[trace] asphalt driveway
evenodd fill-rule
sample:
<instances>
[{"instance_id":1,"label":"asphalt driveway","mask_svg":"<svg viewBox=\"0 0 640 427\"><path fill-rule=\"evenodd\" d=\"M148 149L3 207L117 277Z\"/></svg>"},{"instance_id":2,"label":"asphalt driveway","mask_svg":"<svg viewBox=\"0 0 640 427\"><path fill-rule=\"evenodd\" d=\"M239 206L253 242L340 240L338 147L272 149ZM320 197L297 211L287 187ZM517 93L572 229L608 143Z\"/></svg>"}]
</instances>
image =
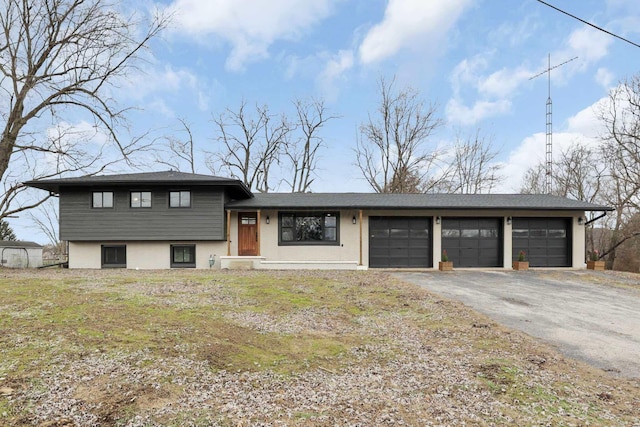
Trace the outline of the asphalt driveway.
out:
<instances>
[{"instance_id":1,"label":"asphalt driveway","mask_svg":"<svg viewBox=\"0 0 640 427\"><path fill-rule=\"evenodd\" d=\"M613 374L628 377L640 377L640 280L630 275L620 276L605 272L545 270L520 272L510 271L467 271L448 272L420 272L394 273L398 278L421 286L442 296L460 301L506 326L520 330L555 346L565 355L582 360ZM614 282L627 286L612 286Z\"/></svg>"}]
</instances>

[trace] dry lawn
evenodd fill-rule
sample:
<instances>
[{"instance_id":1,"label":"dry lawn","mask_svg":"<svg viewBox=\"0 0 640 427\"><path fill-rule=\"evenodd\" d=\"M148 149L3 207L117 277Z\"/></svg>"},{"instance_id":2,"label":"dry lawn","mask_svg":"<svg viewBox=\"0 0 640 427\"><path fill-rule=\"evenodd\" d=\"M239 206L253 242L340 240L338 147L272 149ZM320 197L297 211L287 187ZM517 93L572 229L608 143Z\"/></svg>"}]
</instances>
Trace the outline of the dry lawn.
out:
<instances>
[{"instance_id":1,"label":"dry lawn","mask_svg":"<svg viewBox=\"0 0 640 427\"><path fill-rule=\"evenodd\" d=\"M459 304L438 297L377 272L66 271L0 271L0 425L17 426L243 426L264 425L343 426L404 425L414 426L461 425L640 426L640 380L620 379L564 356L523 334L503 328Z\"/></svg>"}]
</instances>

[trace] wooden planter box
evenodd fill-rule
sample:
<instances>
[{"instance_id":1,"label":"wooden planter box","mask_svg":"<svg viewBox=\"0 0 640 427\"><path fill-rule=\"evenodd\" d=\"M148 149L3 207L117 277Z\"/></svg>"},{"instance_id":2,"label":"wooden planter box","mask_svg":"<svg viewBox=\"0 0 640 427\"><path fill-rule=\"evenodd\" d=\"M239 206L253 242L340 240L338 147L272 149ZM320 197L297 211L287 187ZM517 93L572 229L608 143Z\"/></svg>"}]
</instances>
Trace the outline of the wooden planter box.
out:
<instances>
[{"instance_id":1,"label":"wooden planter box","mask_svg":"<svg viewBox=\"0 0 640 427\"><path fill-rule=\"evenodd\" d=\"M605 261L587 261L587 269L593 270L604 271L605 269Z\"/></svg>"},{"instance_id":2,"label":"wooden planter box","mask_svg":"<svg viewBox=\"0 0 640 427\"><path fill-rule=\"evenodd\" d=\"M514 261L513 260L512 265L513 270L528 270L529 268L529 262L527 261Z\"/></svg>"},{"instance_id":3,"label":"wooden planter box","mask_svg":"<svg viewBox=\"0 0 640 427\"><path fill-rule=\"evenodd\" d=\"M452 271L453 269L453 262L451 261L440 261L439 264L439 270L442 271Z\"/></svg>"}]
</instances>

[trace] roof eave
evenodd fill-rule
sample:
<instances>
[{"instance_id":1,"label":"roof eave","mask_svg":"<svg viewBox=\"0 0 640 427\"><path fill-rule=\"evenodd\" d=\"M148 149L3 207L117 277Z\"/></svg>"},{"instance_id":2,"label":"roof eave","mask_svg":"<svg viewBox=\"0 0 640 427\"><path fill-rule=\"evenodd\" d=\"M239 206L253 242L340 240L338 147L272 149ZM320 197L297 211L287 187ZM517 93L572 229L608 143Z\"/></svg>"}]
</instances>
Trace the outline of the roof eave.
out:
<instances>
[{"instance_id":1,"label":"roof eave","mask_svg":"<svg viewBox=\"0 0 640 427\"><path fill-rule=\"evenodd\" d=\"M157 181L115 181L87 182L77 181L79 182L60 182L32 180L24 183L25 185L54 193L59 194L61 188L99 187L131 187L158 186L192 186L201 187L212 186L235 187L241 191L239 192L248 198L253 198L254 196L245 184L239 180L233 180L221 182L203 181L173 181L169 180Z\"/></svg>"},{"instance_id":2,"label":"roof eave","mask_svg":"<svg viewBox=\"0 0 640 427\"><path fill-rule=\"evenodd\" d=\"M388 206L364 205L308 205L304 206L294 205L276 205L245 203L240 202L236 203L232 202L225 207L230 210L255 209L296 210L311 210L326 209L349 210L358 210L362 209L373 210L433 210L437 209L442 210L477 211L499 210L522 211L534 210L561 211L614 211L615 209L608 207L550 207L530 206L526 207L492 206Z\"/></svg>"}]
</instances>

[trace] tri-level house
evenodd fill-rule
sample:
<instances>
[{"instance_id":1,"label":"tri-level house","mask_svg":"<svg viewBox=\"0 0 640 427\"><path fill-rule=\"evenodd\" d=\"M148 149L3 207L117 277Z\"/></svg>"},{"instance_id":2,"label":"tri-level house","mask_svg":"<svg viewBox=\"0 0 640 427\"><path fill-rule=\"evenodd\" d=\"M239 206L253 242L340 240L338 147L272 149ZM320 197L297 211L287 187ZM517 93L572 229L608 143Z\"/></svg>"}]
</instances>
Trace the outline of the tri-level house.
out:
<instances>
[{"instance_id":1,"label":"tri-level house","mask_svg":"<svg viewBox=\"0 0 640 427\"><path fill-rule=\"evenodd\" d=\"M511 268L511 264L523 251L532 267L585 268L585 211L611 211L608 207L556 196L511 194L503 195L330 193L271 193L253 194L240 180L204 175L167 171L29 181L25 184L59 195L60 239L69 242L69 268L119 268L148 269L184 268L259 268L270 269L310 268L353 269L378 268L434 268L445 251L456 268Z\"/></svg>"}]
</instances>

